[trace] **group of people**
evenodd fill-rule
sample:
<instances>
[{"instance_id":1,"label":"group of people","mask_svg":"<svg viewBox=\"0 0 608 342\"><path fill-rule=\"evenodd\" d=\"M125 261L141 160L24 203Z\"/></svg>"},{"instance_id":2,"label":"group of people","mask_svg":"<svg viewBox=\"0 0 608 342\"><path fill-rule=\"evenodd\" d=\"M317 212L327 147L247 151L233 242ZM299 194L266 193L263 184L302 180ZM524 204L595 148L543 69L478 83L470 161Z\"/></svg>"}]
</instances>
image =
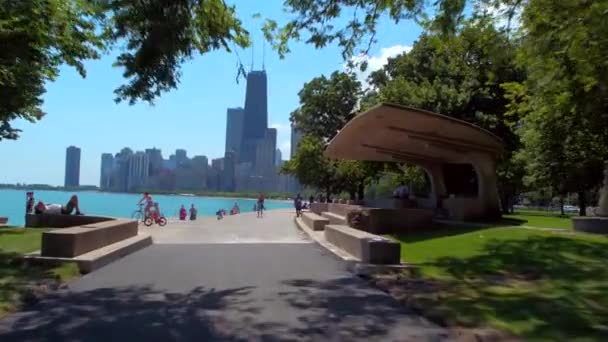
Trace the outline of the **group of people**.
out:
<instances>
[{"instance_id":1,"label":"group of people","mask_svg":"<svg viewBox=\"0 0 608 342\"><path fill-rule=\"evenodd\" d=\"M58 214L69 215L73 213L76 215L83 215L80 209L77 195L72 195L66 205L56 204L46 204L40 200L36 203L33 192L26 192L26 214L31 214L32 212L36 214Z\"/></svg>"},{"instance_id":2,"label":"group of people","mask_svg":"<svg viewBox=\"0 0 608 342\"><path fill-rule=\"evenodd\" d=\"M235 201L232 208L230 210L230 215L236 215L240 213L240 208L237 202ZM216 213L217 219L220 220L225 216L226 216L226 210L224 209L219 209Z\"/></svg>"},{"instance_id":3,"label":"group of people","mask_svg":"<svg viewBox=\"0 0 608 342\"><path fill-rule=\"evenodd\" d=\"M191 204L191 206L189 210L189 219L192 221L196 220L197 216L197 210L194 205L195 204ZM184 219L185 221L188 215L188 214L184 206L185 205L181 205L179 213L179 219L183 221Z\"/></svg>"}]
</instances>

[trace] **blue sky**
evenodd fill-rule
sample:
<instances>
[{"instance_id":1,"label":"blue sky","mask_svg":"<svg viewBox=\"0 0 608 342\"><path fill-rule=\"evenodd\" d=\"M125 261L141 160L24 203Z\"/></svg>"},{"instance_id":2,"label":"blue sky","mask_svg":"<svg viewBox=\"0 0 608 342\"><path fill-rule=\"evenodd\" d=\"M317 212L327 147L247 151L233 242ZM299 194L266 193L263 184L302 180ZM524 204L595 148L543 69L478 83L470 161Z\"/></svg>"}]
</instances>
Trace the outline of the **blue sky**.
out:
<instances>
[{"instance_id":1,"label":"blue sky","mask_svg":"<svg viewBox=\"0 0 608 342\"><path fill-rule=\"evenodd\" d=\"M0 160L4 161L0 169L0 183L41 183L62 185L64 177L65 150L70 144L82 148L81 165L81 184L98 185L101 153L108 152L115 153L126 146L138 151L151 147L161 148L165 159L178 148L185 148L190 156L205 155L210 159L220 157L224 154L226 116L226 107L244 106L245 85L243 80L235 83L237 56L220 50L197 57L183 66L181 82L178 89L164 95L152 106L142 103L131 106L126 103L114 104L113 90L123 83L122 70L111 66L115 53L98 60L86 62L87 77L82 79L73 68L64 67L56 81L48 85L43 107L47 115L38 124L16 121L13 125L24 130L19 141L0 141ZM322 74L328 74L343 67L339 47L333 46L318 50L308 44L292 44L292 52L282 61L270 48L266 49L266 68L268 76L268 91L269 125L278 128L277 146L282 150L284 160L289 158L289 113L298 107L298 92L306 81ZM378 42L370 52L370 67L380 67L387 56L396 54L411 46L420 33L420 28L414 23L405 21L397 25L385 20L379 29ZM267 0L260 2L244 0L233 1L237 8L237 13L254 38L255 69L261 68L262 47L261 20L251 18L256 13L282 21L289 19L282 11L282 0ZM251 50L237 52L248 68L251 61Z\"/></svg>"}]
</instances>

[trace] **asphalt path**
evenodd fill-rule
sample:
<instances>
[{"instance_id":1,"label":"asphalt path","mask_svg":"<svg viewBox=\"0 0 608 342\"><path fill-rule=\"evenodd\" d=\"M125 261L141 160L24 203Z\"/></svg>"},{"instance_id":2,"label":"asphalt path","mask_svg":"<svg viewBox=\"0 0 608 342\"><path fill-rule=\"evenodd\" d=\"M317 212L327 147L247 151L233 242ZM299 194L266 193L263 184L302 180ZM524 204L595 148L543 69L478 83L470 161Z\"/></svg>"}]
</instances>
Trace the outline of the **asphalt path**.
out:
<instances>
[{"instance_id":1,"label":"asphalt path","mask_svg":"<svg viewBox=\"0 0 608 342\"><path fill-rule=\"evenodd\" d=\"M446 331L398 305L392 298L347 271L343 262L302 235L293 224L293 214L285 211L267 212L265 219L243 217L229 221L204 221L204 226L178 227L173 223L154 232L155 244L83 277L70 284L68 288L51 294L38 303L0 320L0 341L299 341L441 341L449 339ZM170 229L186 230L181 241ZM224 240L213 234L213 229L220 229ZM251 233L262 230L258 235Z\"/></svg>"}]
</instances>

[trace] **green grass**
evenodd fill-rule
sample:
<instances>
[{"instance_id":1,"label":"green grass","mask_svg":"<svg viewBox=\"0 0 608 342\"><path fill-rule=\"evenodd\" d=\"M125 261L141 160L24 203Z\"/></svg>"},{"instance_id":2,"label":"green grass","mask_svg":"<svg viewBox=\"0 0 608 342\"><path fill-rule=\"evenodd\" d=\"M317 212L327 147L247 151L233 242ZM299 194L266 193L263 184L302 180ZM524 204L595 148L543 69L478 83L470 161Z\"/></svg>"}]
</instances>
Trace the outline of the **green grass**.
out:
<instances>
[{"instance_id":1,"label":"green grass","mask_svg":"<svg viewBox=\"0 0 608 342\"><path fill-rule=\"evenodd\" d=\"M512 220L513 224L544 228L572 229L572 222L570 216L560 216L559 213L553 213L525 211L518 211L513 214L507 215L503 215L503 220L508 222Z\"/></svg>"},{"instance_id":2,"label":"green grass","mask_svg":"<svg viewBox=\"0 0 608 342\"><path fill-rule=\"evenodd\" d=\"M16 228L12 227L0 228L0 316L15 309L21 302L24 286L26 284L48 279L54 279L62 281L66 281L75 277L78 275L78 267L74 264L70 263L55 267L30 266L22 262L19 258L22 254L35 251L40 249L41 237L43 230L39 229Z\"/></svg>"},{"instance_id":3,"label":"green grass","mask_svg":"<svg viewBox=\"0 0 608 342\"><path fill-rule=\"evenodd\" d=\"M608 335L608 238L602 236L563 234L510 227L459 228L440 226L429 232L393 237L402 243L402 259L421 265L413 276L420 277L439 289L432 291L413 291L409 295L427 311L439 316L455 325L468 326L490 326L514 333L529 340L574 341L607 341Z\"/></svg>"}]
</instances>

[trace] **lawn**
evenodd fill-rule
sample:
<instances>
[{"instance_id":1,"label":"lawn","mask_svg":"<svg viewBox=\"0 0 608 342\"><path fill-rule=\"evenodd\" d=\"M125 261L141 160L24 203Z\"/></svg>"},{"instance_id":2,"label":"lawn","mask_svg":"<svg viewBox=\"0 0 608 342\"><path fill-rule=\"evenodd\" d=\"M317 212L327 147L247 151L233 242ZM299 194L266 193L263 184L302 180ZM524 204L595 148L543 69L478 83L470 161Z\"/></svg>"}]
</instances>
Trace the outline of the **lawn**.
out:
<instances>
[{"instance_id":1,"label":"lawn","mask_svg":"<svg viewBox=\"0 0 608 342\"><path fill-rule=\"evenodd\" d=\"M19 258L20 255L40 249L42 229L33 229L6 227L0 229L0 317L5 314L15 309L21 302L26 288L40 282L51 280L65 281L73 278L78 275L78 270L75 264L67 264L57 267L52 267L30 266L24 264Z\"/></svg>"},{"instance_id":2,"label":"lawn","mask_svg":"<svg viewBox=\"0 0 608 342\"><path fill-rule=\"evenodd\" d=\"M393 237L402 243L402 258L406 261L419 264L419 268L398 282L409 302L432 317L439 317L449 324L459 326L489 326L515 334L529 340L572 341L608 341L608 238L602 236L563 234L511 227L480 227L466 229L440 226L433 231L419 234Z\"/></svg>"},{"instance_id":3,"label":"lawn","mask_svg":"<svg viewBox=\"0 0 608 342\"><path fill-rule=\"evenodd\" d=\"M560 216L559 213L547 212L517 211L513 214L507 215L503 215L503 219L508 222L511 221L516 224L521 225L544 228L572 229L572 222L570 216Z\"/></svg>"}]
</instances>

